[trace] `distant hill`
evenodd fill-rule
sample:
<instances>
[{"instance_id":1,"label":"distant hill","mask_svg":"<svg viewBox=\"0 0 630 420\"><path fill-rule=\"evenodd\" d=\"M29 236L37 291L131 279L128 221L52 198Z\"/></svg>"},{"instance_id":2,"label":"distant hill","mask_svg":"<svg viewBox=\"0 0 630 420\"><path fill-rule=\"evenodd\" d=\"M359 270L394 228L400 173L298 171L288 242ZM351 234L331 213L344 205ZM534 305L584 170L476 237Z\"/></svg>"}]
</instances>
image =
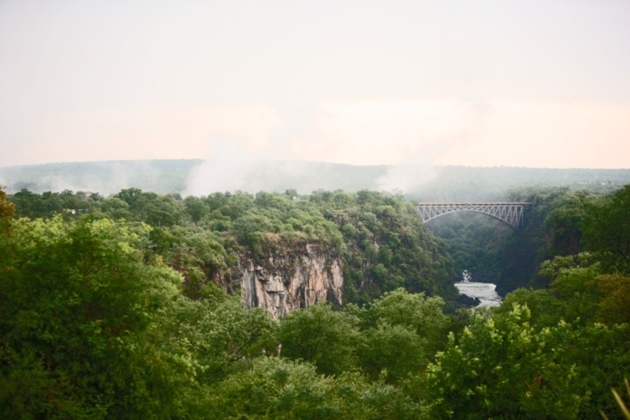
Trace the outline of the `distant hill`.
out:
<instances>
[{"instance_id":1,"label":"distant hill","mask_svg":"<svg viewBox=\"0 0 630 420\"><path fill-rule=\"evenodd\" d=\"M98 192L106 195L118 192L122 189L133 187L162 194L183 191L185 187L188 175L193 167L200 164L202 160L134 160L126 161L82 162L66 163L54 163L35 165L6 167L0 168L0 184L6 185L8 193L12 193L25 188L38 193L49 191L61 191L65 190Z\"/></svg>"},{"instance_id":2,"label":"distant hill","mask_svg":"<svg viewBox=\"0 0 630 420\"><path fill-rule=\"evenodd\" d=\"M218 191L282 191L295 188L298 193L305 194L317 189L353 191L364 189L401 192L412 198L426 201L437 200L491 200L502 196L506 190L526 186L561 186L576 189L616 189L630 182L630 169L547 169L496 167L487 168L455 166L434 167L418 166L361 166L315 162L281 161L232 162L191 160L141 160L135 161L77 162L5 167L0 168L0 185L5 185L9 194L25 188L35 192L72 190L98 192L106 196L131 187L163 194L171 193L205 195Z\"/></svg>"},{"instance_id":3,"label":"distant hill","mask_svg":"<svg viewBox=\"0 0 630 420\"><path fill-rule=\"evenodd\" d=\"M438 169L438 176L414 190L407 193L410 198L419 199L425 201L451 200L462 201L478 201L502 199L506 191L526 187L566 187L574 190L613 191L625 185L630 183L630 169L586 169L578 168L566 169L544 168L494 167L478 167L446 166Z\"/></svg>"}]
</instances>

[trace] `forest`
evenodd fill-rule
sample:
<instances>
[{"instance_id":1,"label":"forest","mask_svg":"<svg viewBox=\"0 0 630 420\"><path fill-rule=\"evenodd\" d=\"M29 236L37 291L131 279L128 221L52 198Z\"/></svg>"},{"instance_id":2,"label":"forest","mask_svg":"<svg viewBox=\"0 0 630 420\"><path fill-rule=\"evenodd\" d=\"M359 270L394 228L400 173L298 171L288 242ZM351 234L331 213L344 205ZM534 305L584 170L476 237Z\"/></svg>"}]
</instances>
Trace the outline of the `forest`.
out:
<instances>
[{"instance_id":1,"label":"forest","mask_svg":"<svg viewBox=\"0 0 630 420\"><path fill-rule=\"evenodd\" d=\"M412 200L400 194L361 190L354 192L318 190L304 196L292 188L281 192L227 192L198 197L155 193L129 187L109 196L87 192L33 192L25 188L8 194L0 189L0 411L6 419L38 418L381 419L567 419L622 418L629 397L624 380L630 371L630 186L600 188L545 186L513 188L500 197L507 201L530 201L523 230L512 230L480 214L454 214L423 225ZM296 308L273 318L266 308L246 305L242 298L243 260L271 271L270 261L287 258L281 270L300 272L308 246L324 251L327 270L334 259L343 272L343 298L298 303ZM463 269L469 269L477 281L495 282L505 301L499 308L470 310L460 298L454 285Z\"/></svg>"}]
</instances>

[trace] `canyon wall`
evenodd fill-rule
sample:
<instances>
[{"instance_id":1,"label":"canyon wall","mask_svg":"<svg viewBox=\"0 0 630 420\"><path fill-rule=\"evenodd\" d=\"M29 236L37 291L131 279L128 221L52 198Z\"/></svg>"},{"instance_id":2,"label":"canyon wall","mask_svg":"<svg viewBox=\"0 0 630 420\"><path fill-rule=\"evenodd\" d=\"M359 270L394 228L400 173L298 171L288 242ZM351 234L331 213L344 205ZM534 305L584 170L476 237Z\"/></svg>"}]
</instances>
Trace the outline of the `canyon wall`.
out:
<instances>
[{"instance_id":1,"label":"canyon wall","mask_svg":"<svg viewBox=\"0 0 630 420\"><path fill-rule=\"evenodd\" d=\"M242 298L246 307L262 307L275 319L296 308L304 308L318 302L327 300L340 306L343 302L343 278L342 271L343 265L341 259L328 249L318 244L307 244L297 248L293 246L285 248L278 248L274 252L264 256L242 255L239 260L238 275L241 284Z\"/></svg>"}]
</instances>

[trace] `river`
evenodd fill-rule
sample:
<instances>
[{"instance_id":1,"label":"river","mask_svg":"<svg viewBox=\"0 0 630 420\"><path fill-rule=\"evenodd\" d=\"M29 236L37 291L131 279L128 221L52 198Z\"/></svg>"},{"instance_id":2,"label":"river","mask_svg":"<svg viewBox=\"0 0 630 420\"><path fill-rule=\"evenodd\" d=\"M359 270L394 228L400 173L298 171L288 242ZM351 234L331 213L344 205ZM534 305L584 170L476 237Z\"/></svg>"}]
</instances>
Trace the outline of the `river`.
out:
<instances>
[{"instance_id":1,"label":"river","mask_svg":"<svg viewBox=\"0 0 630 420\"><path fill-rule=\"evenodd\" d=\"M495 289L496 285L491 283L469 282L459 282L454 284L458 289L460 293L473 298L478 298L481 302L477 307L493 307L501 305L501 298L497 293Z\"/></svg>"}]
</instances>

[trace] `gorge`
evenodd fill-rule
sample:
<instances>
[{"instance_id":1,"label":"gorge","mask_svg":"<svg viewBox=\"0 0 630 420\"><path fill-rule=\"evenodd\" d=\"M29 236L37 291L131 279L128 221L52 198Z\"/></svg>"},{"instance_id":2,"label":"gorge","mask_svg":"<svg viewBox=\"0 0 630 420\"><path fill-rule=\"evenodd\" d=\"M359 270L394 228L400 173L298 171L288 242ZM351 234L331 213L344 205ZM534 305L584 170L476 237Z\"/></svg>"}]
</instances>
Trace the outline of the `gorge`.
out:
<instances>
[{"instance_id":1,"label":"gorge","mask_svg":"<svg viewBox=\"0 0 630 420\"><path fill-rule=\"evenodd\" d=\"M262 307L274 320L294 309L307 307L319 302L327 301L339 307L343 306L343 264L339 257L332 256L329 249L313 244L307 244L297 249L282 248L265 258L244 257L239 260L238 272L244 305L249 308L256 307Z\"/></svg>"}]
</instances>

